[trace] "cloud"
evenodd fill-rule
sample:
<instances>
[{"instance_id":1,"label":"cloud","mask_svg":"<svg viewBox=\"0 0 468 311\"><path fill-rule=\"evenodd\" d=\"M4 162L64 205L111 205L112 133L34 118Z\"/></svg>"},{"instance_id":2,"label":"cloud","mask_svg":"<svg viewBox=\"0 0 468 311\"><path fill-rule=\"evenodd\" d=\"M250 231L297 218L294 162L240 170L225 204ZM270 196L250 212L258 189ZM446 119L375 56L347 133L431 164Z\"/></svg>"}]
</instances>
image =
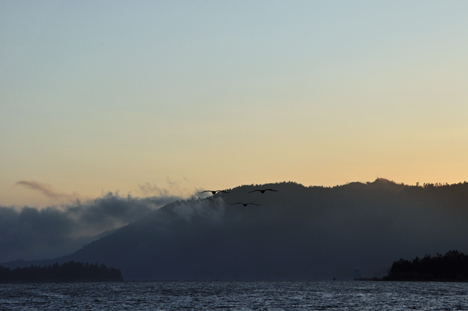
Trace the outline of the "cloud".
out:
<instances>
[{"instance_id":1,"label":"cloud","mask_svg":"<svg viewBox=\"0 0 468 311\"><path fill-rule=\"evenodd\" d=\"M183 198L188 198L192 197L201 190L192 185L184 176L182 180L174 181L167 177L166 186L164 187L160 187L147 182L143 185L139 185L139 192L145 196L152 195L160 197L166 197L175 196Z\"/></svg>"},{"instance_id":2,"label":"cloud","mask_svg":"<svg viewBox=\"0 0 468 311\"><path fill-rule=\"evenodd\" d=\"M145 195L154 194L161 197L165 197L169 196L169 192L167 189L158 187L149 183L145 183L145 184L139 186L140 191Z\"/></svg>"},{"instance_id":3,"label":"cloud","mask_svg":"<svg viewBox=\"0 0 468 311\"><path fill-rule=\"evenodd\" d=\"M45 196L53 198L62 197L64 196L64 194L58 193L53 190L51 186L43 183L41 183L34 181L19 181L15 183L15 185L19 185L24 187L28 189L38 191L45 195Z\"/></svg>"},{"instance_id":4,"label":"cloud","mask_svg":"<svg viewBox=\"0 0 468 311\"><path fill-rule=\"evenodd\" d=\"M15 183L15 185L24 187L31 190L39 192L44 195L50 198L54 199L58 199L75 200L80 198L83 199L79 194L75 193L70 194L54 190L52 186L44 183L42 183L35 181L19 181Z\"/></svg>"},{"instance_id":5,"label":"cloud","mask_svg":"<svg viewBox=\"0 0 468 311\"><path fill-rule=\"evenodd\" d=\"M177 204L173 204L172 210L180 217L189 222L193 220L195 217L199 217L213 221L218 222L222 219L224 212L226 206L224 201L220 197L216 197L211 200L205 200L195 199L177 202Z\"/></svg>"},{"instance_id":6,"label":"cloud","mask_svg":"<svg viewBox=\"0 0 468 311\"><path fill-rule=\"evenodd\" d=\"M151 212L169 203L183 199L176 196L167 195L142 198L136 198L129 195L124 197L110 192L98 198L84 202L77 200L71 203L57 207L49 207L41 209L29 207L17 208L0 206L0 262L23 258L28 260L33 259L50 258L67 254L75 251L84 244L90 242L98 235L106 231L121 227L147 216ZM22 181L17 184L40 192L51 197L68 197L54 191L51 187L40 183Z\"/></svg>"}]
</instances>

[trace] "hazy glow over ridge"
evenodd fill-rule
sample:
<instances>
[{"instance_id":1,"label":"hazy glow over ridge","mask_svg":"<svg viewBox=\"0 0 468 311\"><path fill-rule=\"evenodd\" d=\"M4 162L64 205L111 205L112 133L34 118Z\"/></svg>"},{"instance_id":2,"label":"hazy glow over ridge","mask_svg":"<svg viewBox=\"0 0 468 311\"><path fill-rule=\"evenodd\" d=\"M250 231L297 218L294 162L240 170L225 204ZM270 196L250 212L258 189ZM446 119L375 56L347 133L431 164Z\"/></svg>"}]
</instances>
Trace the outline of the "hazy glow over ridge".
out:
<instances>
[{"instance_id":1,"label":"hazy glow over ridge","mask_svg":"<svg viewBox=\"0 0 468 311\"><path fill-rule=\"evenodd\" d=\"M52 202L39 194L15 185L20 180L33 180L48 184L65 193L78 193L85 198L99 196L103 190L140 195L138 185L148 183L178 191L184 188L228 188L243 184L294 181L308 185L334 185L383 177L410 184L426 182L457 182L468 180L468 104L468 41L468 3L461 1L325 1L191 2L63 2L5 1L0 4L0 159L0 205L46 205Z\"/></svg>"}]
</instances>

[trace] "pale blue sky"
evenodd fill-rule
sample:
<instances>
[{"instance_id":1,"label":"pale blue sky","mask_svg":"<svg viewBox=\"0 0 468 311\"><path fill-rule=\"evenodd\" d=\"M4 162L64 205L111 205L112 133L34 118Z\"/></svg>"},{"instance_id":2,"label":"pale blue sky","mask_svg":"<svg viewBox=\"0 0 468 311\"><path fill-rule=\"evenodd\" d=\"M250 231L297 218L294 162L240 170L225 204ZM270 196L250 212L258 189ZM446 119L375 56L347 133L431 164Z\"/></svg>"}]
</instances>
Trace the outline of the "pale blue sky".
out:
<instances>
[{"instance_id":1,"label":"pale blue sky","mask_svg":"<svg viewBox=\"0 0 468 311\"><path fill-rule=\"evenodd\" d=\"M426 182L460 182L468 179L468 104L468 1L40 1L1 1L0 9L0 205L44 205L61 203L14 184L19 181L35 181L52 186L58 192L89 199L109 190L140 195L138 186L146 183L188 194L196 188L228 188L242 184L295 181L308 185L334 185L354 181L367 181L382 177L405 183Z\"/></svg>"}]
</instances>

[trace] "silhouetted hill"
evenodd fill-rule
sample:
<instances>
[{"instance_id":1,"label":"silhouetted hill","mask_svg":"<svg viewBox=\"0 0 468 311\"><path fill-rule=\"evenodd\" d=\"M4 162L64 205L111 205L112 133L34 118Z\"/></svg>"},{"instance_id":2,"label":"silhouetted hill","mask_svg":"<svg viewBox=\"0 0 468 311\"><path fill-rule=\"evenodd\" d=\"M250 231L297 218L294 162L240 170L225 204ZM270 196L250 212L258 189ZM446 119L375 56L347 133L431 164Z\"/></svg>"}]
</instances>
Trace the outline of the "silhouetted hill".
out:
<instances>
[{"instance_id":1,"label":"silhouetted hill","mask_svg":"<svg viewBox=\"0 0 468 311\"><path fill-rule=\"evenodd\" d=\"M330 188L320 187L306 187L292 182L262 185L241 186L230 190L228 194L221 193L208 198L179 201L165 206L146 217L84 247L75 253L60 259L66 261L100 262L120 269L126 280L257 279L283 279L352 278L353 267L360 266L363 277L383 276L396 258L411 257L457 249L465 249L468 244L468 184L408 186L381 179L368 183L354 183ZM279 192L247 193L254 189L273 188ZM256 203L261 206L230 205L238 202Z\"/></svg>"}]
</instances>

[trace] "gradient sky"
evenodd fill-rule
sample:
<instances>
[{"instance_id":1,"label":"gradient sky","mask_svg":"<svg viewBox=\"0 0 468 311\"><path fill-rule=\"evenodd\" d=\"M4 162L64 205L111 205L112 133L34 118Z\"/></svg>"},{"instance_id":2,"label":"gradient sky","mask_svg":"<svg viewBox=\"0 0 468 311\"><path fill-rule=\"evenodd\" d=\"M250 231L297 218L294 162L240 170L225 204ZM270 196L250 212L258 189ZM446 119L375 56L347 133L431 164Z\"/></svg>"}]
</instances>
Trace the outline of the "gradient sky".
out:
<instances>
[{"instance_id":1,"label":"gradient sky","mask_svg":"<svg viewBox=\"0 0 468 311\"><path fill-rule=\"evenodd\" d=\"M108 190L139 196L163 189L178 195L187 195L196 189L229 188L244 184L293 181L308 185L335 185L353 181L370 181L380 177L410 184L429 182L455 183L468 180L468 1L190 1L0 1L0 205L41 207L76 198L84 199L97 197Z\"/></svg>"}]
</instances>

